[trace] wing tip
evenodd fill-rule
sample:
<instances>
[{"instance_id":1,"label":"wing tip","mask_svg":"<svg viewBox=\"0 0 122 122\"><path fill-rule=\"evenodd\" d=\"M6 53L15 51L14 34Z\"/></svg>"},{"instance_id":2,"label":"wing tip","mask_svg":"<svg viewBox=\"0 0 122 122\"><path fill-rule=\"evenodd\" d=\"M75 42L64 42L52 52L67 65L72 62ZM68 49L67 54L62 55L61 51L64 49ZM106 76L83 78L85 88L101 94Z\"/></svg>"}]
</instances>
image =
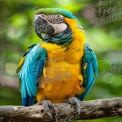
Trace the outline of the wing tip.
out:
<instances>
[{"instance_id":1,"label":"wing tip","mask_svg":"<svg viewBox=\"0 0 122 122\"><path fill-rule=\"evenodd\" d=\"M33 97L29 96L28 97L22 98L22 106L31 106L33 103Z\"/></svg>"}]
</instances>

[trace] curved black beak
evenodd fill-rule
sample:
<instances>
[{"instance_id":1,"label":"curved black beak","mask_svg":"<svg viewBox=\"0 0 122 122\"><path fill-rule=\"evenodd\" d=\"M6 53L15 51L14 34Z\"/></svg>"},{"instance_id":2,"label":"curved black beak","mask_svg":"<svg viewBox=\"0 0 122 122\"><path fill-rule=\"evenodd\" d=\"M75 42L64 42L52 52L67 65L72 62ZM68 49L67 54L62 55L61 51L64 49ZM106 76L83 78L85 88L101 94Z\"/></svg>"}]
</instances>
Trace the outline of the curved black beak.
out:
<instances>
[{"instance_id":1,"label":"curved black beak","mask_svg":"<svg viewBox=\"0 0 122 122\"><path fill-rule=\"evenodd\" d=\"M36 15L34 21L34 28L37 35L42 39L45 39L42 37L42 33L45 34L52 35L54 33L54 29L47 20L46 20L42 18L38 15Z\"/></svg>"}]
</instances>

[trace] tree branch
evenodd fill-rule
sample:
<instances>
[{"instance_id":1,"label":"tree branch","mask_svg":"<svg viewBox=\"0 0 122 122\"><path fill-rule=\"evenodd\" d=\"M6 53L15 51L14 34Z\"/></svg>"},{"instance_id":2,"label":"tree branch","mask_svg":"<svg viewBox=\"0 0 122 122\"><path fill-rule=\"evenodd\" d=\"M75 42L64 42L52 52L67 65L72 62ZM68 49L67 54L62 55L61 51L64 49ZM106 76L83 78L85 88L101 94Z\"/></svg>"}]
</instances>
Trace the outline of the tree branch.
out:
<instances>
[{"instance_id":1,"label":"tree branch","mask_svg":"<svg viewBox=\"0 0 122 122\"><path fill-rule=\"evenodd\" d=\"M70 120L84 120L101 118L105 117L118 116L122 116L122 98L113 98L111 99L102 99L87 101L79 101L80 105L81 111L80 115L77 115L74 107L71 107L71 105L67 103L53 104L54 105L54 109L52 109L48 112L50 112L52 116L52 118L48 115L43 106L44 105L32 106L28 107L16 106L0 106L0 122L38 122L64 122Z\"/></svg>"}]
</instances>

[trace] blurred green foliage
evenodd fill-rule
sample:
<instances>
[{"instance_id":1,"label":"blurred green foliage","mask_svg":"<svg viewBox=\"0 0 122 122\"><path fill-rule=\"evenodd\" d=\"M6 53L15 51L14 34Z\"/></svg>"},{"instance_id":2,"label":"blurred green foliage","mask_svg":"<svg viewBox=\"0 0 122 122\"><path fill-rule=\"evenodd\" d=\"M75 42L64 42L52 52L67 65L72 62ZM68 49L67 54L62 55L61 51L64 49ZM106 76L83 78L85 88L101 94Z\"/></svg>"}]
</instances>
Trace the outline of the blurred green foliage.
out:
<instances>
[{"instance_id":1,"label":"blurred green foliage","mask_svg":"<svg viewBox=\"0 0 122 122\"><path fill-rule=\"evenodd\" d=\"M0 16L0 74L8 75L13 77L17 77L16 72L16 68L21 56L28 46L34 43L40 42L40 40L35 33L33 27L33 20L35 11L39 8L52 7L57 7L70 10L77 16L85 30L87 38L87 43L91 45L95 52L97 56L99 64L99 75L90 93L86 98L86 100L95 99L109 98L121 96L122 80L122 26L121 28L122 23L121 18L122 20L122 13L121 9L122 3L120 0L112 1L114 0L100 0L96 1L90 0L45 0L36 0L38 1L30 0L19 0L21 1L13 0L0 0L0 7L1 11ZM12 89L4 87L0 87L0 105L9 105L7 104L19 105L21 104L20 95L19 91ZM118 122L122 121L122 118L116 117L112 117L110 118L93 120L89 120L79 121L77 122L107 122L109 121L114 122Z\"/></svg>"}]
</instances>

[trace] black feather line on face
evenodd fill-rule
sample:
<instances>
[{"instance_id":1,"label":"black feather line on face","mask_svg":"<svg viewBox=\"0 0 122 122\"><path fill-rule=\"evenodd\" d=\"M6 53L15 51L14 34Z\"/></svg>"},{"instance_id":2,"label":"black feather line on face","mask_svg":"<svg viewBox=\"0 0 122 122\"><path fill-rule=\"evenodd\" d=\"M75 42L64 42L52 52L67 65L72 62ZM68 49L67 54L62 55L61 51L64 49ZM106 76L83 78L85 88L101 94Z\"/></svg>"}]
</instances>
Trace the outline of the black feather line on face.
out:
<instances>
[{"instance_id":1,"label":"black feather line on face","mask_svg":"<svg viewBox=\"0 0 122 122\"><path fill-rule=\"evenodd\" d=\"M72 41L72 32L69 26L67 24L67 29L64 31L60 33L52 35L45 34L44 39L43 37L44 41L54 43L61 45L64 45L65 46L71 43Z\"/></svg>"}]
</instances>

